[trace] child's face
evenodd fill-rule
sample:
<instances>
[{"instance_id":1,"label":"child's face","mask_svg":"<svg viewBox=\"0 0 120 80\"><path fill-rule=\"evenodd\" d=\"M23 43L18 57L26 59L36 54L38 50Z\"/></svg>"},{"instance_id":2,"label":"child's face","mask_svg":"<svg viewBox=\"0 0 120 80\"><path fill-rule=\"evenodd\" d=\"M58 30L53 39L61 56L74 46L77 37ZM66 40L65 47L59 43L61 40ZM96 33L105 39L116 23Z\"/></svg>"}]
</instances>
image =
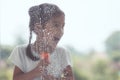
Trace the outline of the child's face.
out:
<instances>
[{"instance_id":1,"label":"child's face","mask_svg":"<svg viewBox=\"0 0 120 80\"><path fill-rule=\"evenodd\" d=\"M44 30L43 28L41 32L40 26L36 26L40 29L35 29L35 32L37 32L37 36L39 37L39 41L40 39L42 43L43 40L44 45L48 52L50 52L54 50L57 44L61 38L64 32L64 24L65 22L64 15L59 16L61 17L54 17L47 22L44 28Z\"/></svg>"}]
</instances>

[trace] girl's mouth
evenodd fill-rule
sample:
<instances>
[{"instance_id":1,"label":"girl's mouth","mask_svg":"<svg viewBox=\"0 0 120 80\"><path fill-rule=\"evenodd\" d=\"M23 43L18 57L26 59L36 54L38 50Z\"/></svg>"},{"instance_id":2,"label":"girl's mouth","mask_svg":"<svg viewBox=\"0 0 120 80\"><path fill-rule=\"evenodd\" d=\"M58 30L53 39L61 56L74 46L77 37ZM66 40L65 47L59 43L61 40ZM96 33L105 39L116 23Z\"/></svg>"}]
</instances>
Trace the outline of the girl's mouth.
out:
<instances>
[{"instance_id":1,"label":"girl's mouth","mask_svg":"<svg viewBox=\"0 0 120 80\"><path fill-rule=\"evenodd\" d=\"M53 40L57 42L61 39L57 37L53 37L55 38Z\"/></svg>"}]
</instances>

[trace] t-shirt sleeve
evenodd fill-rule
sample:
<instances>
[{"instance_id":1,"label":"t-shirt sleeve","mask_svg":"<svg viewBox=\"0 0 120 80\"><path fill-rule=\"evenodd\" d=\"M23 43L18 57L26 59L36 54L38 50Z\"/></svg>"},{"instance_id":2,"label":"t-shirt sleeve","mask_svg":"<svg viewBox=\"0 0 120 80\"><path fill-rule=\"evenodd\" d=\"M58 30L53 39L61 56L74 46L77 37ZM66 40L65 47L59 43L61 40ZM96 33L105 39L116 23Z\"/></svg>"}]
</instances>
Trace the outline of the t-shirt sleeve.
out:
<instances>
[{"instance_id":1,"label":"t-shirt sleeve","mask_svg":"<svg viewBox=\"0 0 120 80\"><path fill-rule=\"evenodd\" d=\"M61 65L63 68L64 68L69 65L72 66L72 61L71 60L70 53L67 49L63 48L61 50L60 48L61 59L60 57Z\"/></svg>"},{"instance_id":2,"label":"t-shirt sleeve","mask_svg":"<svg viewBox=\"0 0 120 80\"><path fill-rule=\"evenodd\" d=\"M72 59L71 58L70 51L66 50L65 52L68 65L73 66Z\"/></svg>"},{"instance_id":3,"label":"t-shirt sleeve","mask_svg":"<svg viewBox=\"0 0 120 80\"><path fill-rule=\"evenodd\" d=\"M8 59L9 60L16 66L22 70L24 73L24 62L23 64L24 61L23 56L20 50L20 47L18 46L14 48L11 54Z\"/></svg>"}]
</instances>

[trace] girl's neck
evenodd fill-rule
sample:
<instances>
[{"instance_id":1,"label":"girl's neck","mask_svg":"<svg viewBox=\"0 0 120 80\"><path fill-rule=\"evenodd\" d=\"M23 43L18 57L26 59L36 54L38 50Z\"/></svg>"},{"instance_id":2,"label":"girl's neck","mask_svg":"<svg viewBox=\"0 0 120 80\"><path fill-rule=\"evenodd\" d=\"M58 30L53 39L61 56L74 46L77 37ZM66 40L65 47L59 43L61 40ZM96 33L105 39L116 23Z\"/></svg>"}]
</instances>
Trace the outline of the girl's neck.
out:
<instances>
[{"instance_id":1,"label":"girl's neck","mask_svg":"<svg viewBox=\"0 0 120 80\"><path fill-rule=\"evenodd\" d=\"M51 53L55 50L51 49L53 47L48 46L50 45L45 44L44 40L42 39L44 38L38 38L40 37L36 38L36 41L30 46L32 46L32 50L39 54L43 53L41 52L46 52Z\"/></svg>"},{"instance_id":2,"label":"girl's neck","mask_svg":"<svg viewBox=\"0 0 120 80\"><path fill-rule=\"evenodd\" d=\"M40 54L44 51L42 47L40 46L43 45L39 43L41 42L36 41L30 46L32 46L32 50L37 53Z\"/></svg>"}]
</instances>

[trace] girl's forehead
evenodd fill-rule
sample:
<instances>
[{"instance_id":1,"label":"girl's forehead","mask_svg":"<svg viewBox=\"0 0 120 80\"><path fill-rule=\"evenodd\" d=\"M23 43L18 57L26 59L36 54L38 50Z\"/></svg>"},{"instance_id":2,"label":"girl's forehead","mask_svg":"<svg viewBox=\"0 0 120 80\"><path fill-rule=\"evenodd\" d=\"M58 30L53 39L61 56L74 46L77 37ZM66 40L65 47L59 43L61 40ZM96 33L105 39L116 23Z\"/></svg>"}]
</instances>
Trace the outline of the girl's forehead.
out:
<instances>
[{"instance_id":1,"label":"girl's forehead","mask_svg":"<svg viewBox=\"0 0 120 80\"><path fill-rule=\"evenodd\" d=\"M65 19L64 15L60 15L62 16L56 17L51 18L52 23L53 22L57 22L64 23Z\"/></svg>"}]
</instances>

